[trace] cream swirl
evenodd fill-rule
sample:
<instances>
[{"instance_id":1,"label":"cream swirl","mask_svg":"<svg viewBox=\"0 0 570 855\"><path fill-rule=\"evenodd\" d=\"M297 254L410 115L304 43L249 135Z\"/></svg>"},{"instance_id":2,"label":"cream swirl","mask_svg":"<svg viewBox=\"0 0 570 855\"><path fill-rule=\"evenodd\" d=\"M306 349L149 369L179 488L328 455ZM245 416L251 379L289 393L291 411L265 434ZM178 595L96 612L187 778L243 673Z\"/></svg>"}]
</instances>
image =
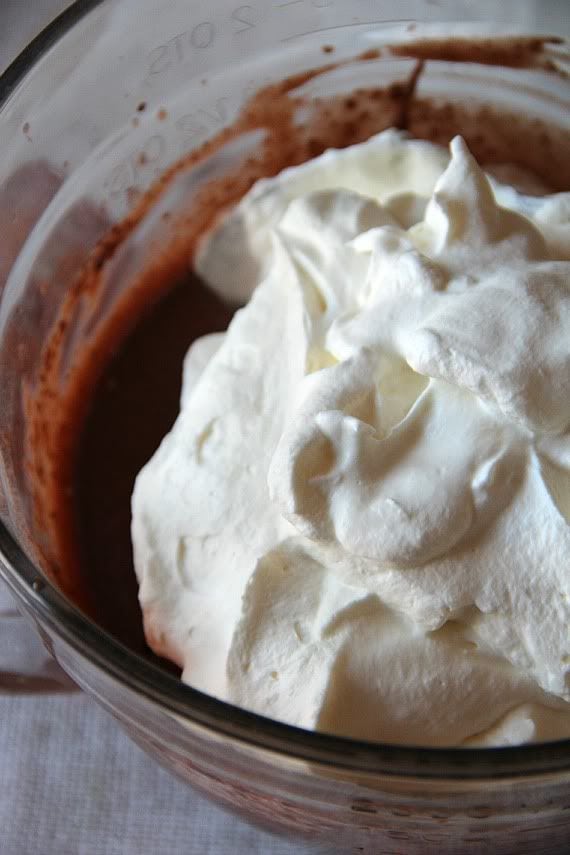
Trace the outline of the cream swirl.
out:
<instances>
[{"instance_id":1,"label":"cream swirl","mask_svg":"<svg viewBox=\"0 0 570 855\"><path fill-rule=\"evenodd\" d=\"M569 196L527 197L485 176L459 137L452 142L450 160L441 148L388 131L357 147L332 153L258 184L203 245L198 269L221 294L254 295L224 335L195 344L187 356L181 413L175 427L138 478L133 499L133 544L147 634L152 647L180 662L189 684L249 708L297 724L359 737L429 745L516 742L570 735L570 524L570 301Z\"/></svg>"}]
</instances>

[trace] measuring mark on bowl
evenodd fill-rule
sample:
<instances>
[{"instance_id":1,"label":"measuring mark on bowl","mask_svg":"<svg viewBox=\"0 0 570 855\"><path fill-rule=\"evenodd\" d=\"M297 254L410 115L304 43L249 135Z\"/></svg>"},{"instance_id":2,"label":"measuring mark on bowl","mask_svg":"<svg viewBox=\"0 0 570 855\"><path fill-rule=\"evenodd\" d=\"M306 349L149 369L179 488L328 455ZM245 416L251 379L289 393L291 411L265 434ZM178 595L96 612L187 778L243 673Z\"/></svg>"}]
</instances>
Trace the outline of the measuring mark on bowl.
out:
<instances>
[{"instance_id":1,"label":"measuring mark on bowl","mask_svg":"<svg viewBox=\"0 0 570 855\"><path fill-rule=\"evenodd\" d=\"M173 140L160 133L154 133L146 139L137 143L132 151L115 164L108 176L104 180L103 186L107 188L110 195L114 197L144 188L156 173L160 174L161 169L165 167L167 161L186 152L189 145L198 145L212 134L224 126L237 108L228 94L204 103L192 112L177 118L173 123L177 139Z\"/></svg>"},{"instance_id":2,"label":"measuring mark on bowl","mask_svg":"<svg viewBox=\"0 0 570 855\"><path fill-rule=\"evenodd\" d=\"M309 30L283 38L280 42L287 42L307 36L336 30L367 26L378 25L409 23L413 21L413 19L394 19L388 20L384 19L382 20L363 21L350 24L342 24Z\"/></svg>"},{"instance_id":3,"label":"measuring mark on bowl","mask_svg":"<svg viewBox=\"0 0 570 855\"><path fill-rule=\"evenodd\" d=\"M177 67L196 55L209 49L223 36L233 37L255 29L263 19L263 11L256 6L245 4L229 10L222 19L199 21L191 29L175 34L165 42L154 47L147 55L147 76L151 76L163 74Z\"/></svg>"}]
</instances>

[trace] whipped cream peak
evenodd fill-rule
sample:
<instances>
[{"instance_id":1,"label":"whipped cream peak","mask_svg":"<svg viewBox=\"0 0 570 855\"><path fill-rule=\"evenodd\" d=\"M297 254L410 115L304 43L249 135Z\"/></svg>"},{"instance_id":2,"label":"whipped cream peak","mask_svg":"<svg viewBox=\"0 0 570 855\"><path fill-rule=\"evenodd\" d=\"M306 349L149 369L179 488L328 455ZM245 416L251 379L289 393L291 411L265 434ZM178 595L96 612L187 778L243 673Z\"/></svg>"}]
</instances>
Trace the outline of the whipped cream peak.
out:
<instances>
[{"instance_id":1,"label":"whipped cream peak","mask_svg":"<svg viewBox=\"0 0 570 855\"><path fill-rule=\"evenodd\" d=\"M251 298L224 334L194 344L186 358L180 416L173 430L138 477L133 498L133 544L147 635L154 648L178 661L192 686L293 724L364 738L428 745L509 743L570 736L570 248L570 194L531 198L483 173L460 137L451 142L450 153L392 130L350 149L332 152L256 185L202 245L197 268L220 294Z\"/></svg>"},{"instance_id":2,"label":"whipped cream peak","mask_svg":"<svg viewBox=\"0 0 570 855\"><path fill-rule=\"evenodd\" d=\"M498 264L502 267L522 261L538 260L545 257L546 245L540 232L526 216L498 205L488 178L480 168L461 137L456 137L450 142L451 161L437 182L426 209L424 221L412 228L412 232L419 243L425 242L428 255L437 259L457 275L468 278L473 272L478 278L483 271Z\"/></svg>"}]
</instances>

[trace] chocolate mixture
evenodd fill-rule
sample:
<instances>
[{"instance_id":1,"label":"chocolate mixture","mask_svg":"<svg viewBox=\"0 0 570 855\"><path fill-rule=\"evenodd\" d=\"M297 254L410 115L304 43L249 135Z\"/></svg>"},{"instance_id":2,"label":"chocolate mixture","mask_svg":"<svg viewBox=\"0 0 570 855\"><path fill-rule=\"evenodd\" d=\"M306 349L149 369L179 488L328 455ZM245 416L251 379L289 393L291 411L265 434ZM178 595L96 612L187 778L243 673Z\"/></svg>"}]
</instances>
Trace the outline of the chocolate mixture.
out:
<instances>
[{"instance_id":1,"label":"chocolate mixture","mask_svg":"<svg viewBox=\"0 0 570 855\"><path fill-rule=\"evenodd\" d=\"M27 512L37 559L60 587L115 636L139 652L151 656L144 643L130 543L130 498L135 477L171 426L178 411L182 359L190 343L199 335L226 328L232 313L187 270L198 241L225 208L235 203L257 179L316 156L329 147L346 147L390 126L406 127L416 136L444 143L461 131L479 161L509 160L529 169L561 190L570 187L567 133L520 117L419 100L414 94L424 59L431 54L424 42L416 44L417 61L409 78L386 89L359 90L348 96L307 102L293 90L335 66L327 66L266 87L248 103L234 125L168 170L142 199L125 221L107 232L72 283L43 352L39 377L24 374L24 417L26 425L25 476L33 487L33 505ZM128 268L133 239L146 213L180 175L199 167L235 138L257 128L266 133L258 152L226 176L214 178L192 195L186 212L165 219L161 240L148 244L145 257L126 292L103 321L97 320L97 309L115 278ZM543 40L493 41L489 62L508 65L542 66ZM310 104L310 116L301 128L295 124L296 110ZM80 326L91 331L77 350L72 332ZM484 42L475 48L477 61L485 61ZM14 325L13 353L23 346ZM372 50L358 61L372 61L380 55ZM453 48L454 60L465 60L470 54L458 57L458 41ZM431 49L438 57L444 48L438 42Z\"/></svg>"},{"instance_id":2,"label":"chocolate mixture","mask_svg":"<svg viewBox=\"0 0 570 855\"><path fill-rule=\"evenodd\" d=\"M141 653L147 652L137 600L137 585L133 567L130 533L130 499L136 474L154 452L174 421L179 409L182 360L191 342L206 333L226 329L233 312L198 281L190 278L181 282L140 322L111 362L97 386L81 437L75 479L75 496L79 542L79 558L83 583L90 591L94 610L99 620L110 632Z\"/></svg>"}]
</instances>

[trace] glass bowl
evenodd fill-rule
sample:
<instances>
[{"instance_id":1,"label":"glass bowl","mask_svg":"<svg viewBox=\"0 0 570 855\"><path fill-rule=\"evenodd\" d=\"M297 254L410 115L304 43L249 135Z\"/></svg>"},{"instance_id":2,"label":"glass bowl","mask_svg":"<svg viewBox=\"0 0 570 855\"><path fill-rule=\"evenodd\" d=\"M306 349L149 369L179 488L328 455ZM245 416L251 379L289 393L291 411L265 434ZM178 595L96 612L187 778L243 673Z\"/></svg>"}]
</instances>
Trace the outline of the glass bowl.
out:
<instances>
[{"instance_id":1,"label":"glass bowl","mask_svg":"<svg viewBox=\"0 0 570 855\"><path fill-rule=\"evenodd\" d=\"M362 53L368 60L342 66L340 74L324 75L309 97L352 90L373 81L388 86L414 68L418 52L400 45L425 35L499 33L512 18L514 5L418 2L380 4L367 0L291 0L283 3L165 0L85 0L76 3L35 40L0 81L0 129L3 141L0 163L3 252L0 256L0 383L4 394L0 425L0 573L60 666L115 717L142 748L185 781L255 823L283 833L302 836L331 851L383 853L474 852L566 852L570 838L570 741L493 749L434 749L365 743L305 731L260 717L199 693L125 647L86 615L71 580L54 578L49 559L49 533L37 522L24 460L25 400L37 379L41 353L74 276L96 242L169 165L233 121L246 97L261 84L323 64L323 51L339 62ZM525 145L516 144L517 160L539 172L544 166L544 126L553 130L547 167L562 188L568 189L569 81L549 67L569 62L566 44L551 44L549 61L460 63L448 56L426 62L419 92L443 106L453 102L459 115L465 104L492 105L514 117L509 133L498 141L494 156L511 151L523 130ZM132 277L132 270L107 293L102 313L89 329L78 326L67 350L63 375L94 330L113 310ZM517 28L537 34L547 25L532 4L517 4ZM416 115L416 132L444 140L451 134L440 111L436 122ZM480 128L466 114L461 129L476 148ZM210 172L182 172L196 192ZM133 238L138 241L153 224L147 218ZM176 197L176 181L167 192Z\"/></svg>"}]
</instances>

